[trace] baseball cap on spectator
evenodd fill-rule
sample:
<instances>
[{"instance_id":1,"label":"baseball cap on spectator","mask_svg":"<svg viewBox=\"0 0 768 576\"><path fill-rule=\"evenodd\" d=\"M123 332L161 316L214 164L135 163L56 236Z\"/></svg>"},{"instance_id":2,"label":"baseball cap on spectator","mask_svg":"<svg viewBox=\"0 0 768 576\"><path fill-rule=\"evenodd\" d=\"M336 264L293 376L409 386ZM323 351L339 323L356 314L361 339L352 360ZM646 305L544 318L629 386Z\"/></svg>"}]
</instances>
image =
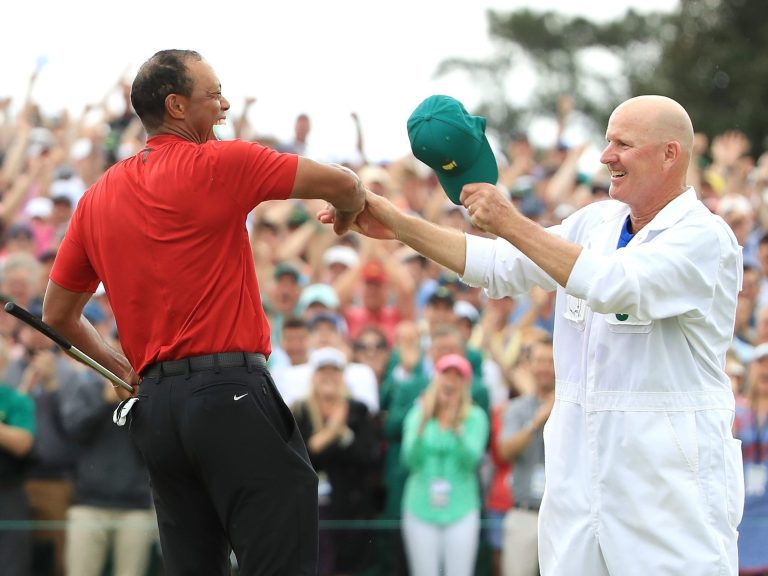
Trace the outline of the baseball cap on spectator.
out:
<instances>
[{"instance_id":1,"label":"baseball cap on spectator","mask_svg":"<svg viewBox=\"0 0 768 576\"><path fill-rule=\"evenodd\" d=\"M312 351L309 356L309 363L312 367L315 370L326 367L333 367L339 370L343 370L346 367L347 363L346 357L342 351L333 347L324 347Z\"/></svg>"},{"instance_id":2,"label":"baseball cap on spectator","mask_svg":"<svg viewBox=\"0 0 768 576\"><path fill-rule=\"evenodd\" d=\"M359 262L359 258L357 252L349 246L339 245L335 245L326 250L323 255L323 263L328 266L335 264L341 264L349 268L356 266Z\"/></svg>"},{"instance_id":3,"label":"baseball cap on spectator","mask_svg":"<svg viewBox=\"0 0 768 576\"><path fill-rule=\"evenodd\" d=\"M485 135L486 120L482 117L471 116L459 101L449 96L441 95L433 95L421 102L413 112L406 123L411 147L414 156L433 169L445 193L454 204L460 204L459 197L464 184L479 182L496 184L498 177L498 166L490 145Z\"/></svg>"},{"instance_id":4,"label":"baseball cap on spectator","mask_svg":"<svg viewBox=\"0 0 768 576\"><path fill-rule=\"evenodd\" d=\"M362 270L362 279L367 283L385 283L388 277L385 268L379 261L371 260L365 264Z\"/></svg>"},{"instance_id":5,"label":"baseball cap on spectator","mask_svg":"<svg viewBox=\"0 0 768 576\"><path fill-rule=\"evenodd\" d=\"M294 229L300 226L306 222L310 219L305 207L301 204L296 204L293 208L288 217L286 224L290 229Z\"/></svg>"},{"instance_id":6,"label":"baseball cap on spectator","mask_svg":"<svg viewBox=\"0 0 768 576\"><path fill-rule=\"evenodd\" d=\"M17 239L23 237L29 240L33 240L34 236L33 232L30 226L25 223L18 222L13 224L8 228L7 237L10 239Z\"/></svg>"},{"instance_id":7,"label":"baseball cap on spectator","mask_svg":"<svg viewBox=\"0 0 768 576\"><path fill-rule=\"evenodd\" d=\"M462 356L457 354L448 354L439 358L435 366L435 371L441 374L450 369L454 369L458 371L465 380L469 380L472 375L472 368L468 360Z\"/></svg>"},{"instance_id":8,"label":"baseball cap on spectator","mask_svg":"<svg viewBox=\"0 0 768 576\"><path fill-rule=\"evenodd\" d=\"M371 187L371 185L378 185L386 192L390 190L392 185L392 179L387 169L377 165L366 165L359 170L358 173L360 179L366 187Z\"/></svg>"},{"instance_id":9,"label":"baseball cap on spectator","mask_svg":"<svg viewBox=\"0 0 768 576\"><path fill-rule=\"evenodd\" d=\"M768 342L760 344L754 348L752 358L753 361L762 359L768 356Z\"/></svg>"},{"instance_id":10,"label":"baseball cap on spectator","mask_svg":"<svg viewBox=\"0 0 768 576\"><path fill-rule=\"evenodd\" d=\"M82 137L74 141L74 142L70 148L70 160L75 162L84 159L90 155L93 149L93 145L90 139L86 137Z\"/></svg>"},{"instance_id":11,"label":"baseball cap on spectator","mask_svg":"<svg viewBox=\"0 0 768 576\"><path fill-rule=\"evenodd\" d=\"M308 285L304 288L299 298L298 304L298 308L301 314L312 304L318 303L332 310L336 310L339 306L339 299L333 287L327 284L319 283Z\"/></svg>"},{"instance_id":12,"label":"baseball cap on spectator","mask_svg":"<svg viewBox=\"0 0 768 576\"><path fill-rule=\"evenodd\" d=\"M73 203L71 198L65 194L58 194L51 197L51 201L54 206L59 205L65 205L70 208L72 207Z\"/></svg>"},{"instance_id":13,"label":"baseball cap on spectator","mask_svg":"<svg viewBox=\"0 0 768 576\"><path fill-rule=\"evenodd\" d=\"M49 218L52 212L53 207L53 203L51 199L47 197L34 197L28 201L24 209L25 215L30 219L36 218L45 219Z\"/></svg>"},{"instance_id":14,"label":"baseball cap on spectator","mask_svg":"<svg viewBox=\"0 0 768 576\"><path fill-rule=\"evenodd\" d=\"M287 262L280 262L275 266L273 274L273 279L278 279L285 275L289 275L293 277L297 282L301 280L301 274L299 270L293 265Z\"/></svg>"},{"instance_id":15,"label":"baseball cap on spectator","mask_svg":"<svg viewBox=\"0 0 768 576\"><path fill-rule=\"evenodd\" d=\"M471 303L464 300L458 300L454 302L453 310L455 315L459 318L468 320L473 326L479 317L479 312Z\"/></svg>"},{"instance_id":16,"label":"baseball cap on spectator","mask_svg":"<svg viewBox=\"0 0 768 576\"><path fill-rule=\"evenodd\" d=\"M427 302L431 305L441 302L448 304L452 307L454 306L455 300L454 296L451 290L444 286L439 286L430 296Z\"/></svg>"},{"instance_id":17,"label":"baseball cap on spectator","mask_svg":"<svg viewBox=\"0 0 768 576\"><path fill-rule=\"evenodd\" d=\"M84 193L86 188L82 180L76 177L68 177L54 180L50 186L50 196L55 201L59 198L68 198L71 206L75 205Z\"/></svg>"},{"instance_id":18,"label":"baseball cap on spectator","mask_svg":"<svg viewBox=\"0 0 768 576\"><path fill-rule=\"evenodd\" d=\"M345 335L346 333L346 324L344 319L339 315L333 312L322 311L317 313L308 321L307 325L309 330L312 331L316 328L318 324L325 323L332 325L338 333Z\"/></svg>"},{"instance_id":19,"label":"baseball cap on spectator","mask_svg":"<svg viewBox=\"0 0 768 576\"><path fill-rule=\"evenodd\" d=\"M460 280L459 275L453 272L441 272L438 278L438 283L440 286L453 287L459 291L464 292L468 290L469 286Z\"/></svg>"}]
</instances>

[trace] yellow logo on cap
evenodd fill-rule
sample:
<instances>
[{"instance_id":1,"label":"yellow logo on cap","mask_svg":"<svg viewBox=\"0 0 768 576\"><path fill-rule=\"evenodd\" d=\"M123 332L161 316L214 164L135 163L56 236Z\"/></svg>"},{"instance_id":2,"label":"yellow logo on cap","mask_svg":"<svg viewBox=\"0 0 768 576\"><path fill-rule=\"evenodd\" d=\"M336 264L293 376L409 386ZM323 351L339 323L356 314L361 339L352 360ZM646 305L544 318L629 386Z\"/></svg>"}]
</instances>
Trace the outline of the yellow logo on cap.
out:
<instances>
[{"instance_id":1,"label":"yellow logo on cap","mask_svg":"<svg viewBox=\"0 0 768 576\"><path fill-rule=\"evenodd\" d=\"M447 164L443 165L442 164L442 169L448 171L452 170L457 167L457 164L455 160Z\"/></svg>"}]
</instances>

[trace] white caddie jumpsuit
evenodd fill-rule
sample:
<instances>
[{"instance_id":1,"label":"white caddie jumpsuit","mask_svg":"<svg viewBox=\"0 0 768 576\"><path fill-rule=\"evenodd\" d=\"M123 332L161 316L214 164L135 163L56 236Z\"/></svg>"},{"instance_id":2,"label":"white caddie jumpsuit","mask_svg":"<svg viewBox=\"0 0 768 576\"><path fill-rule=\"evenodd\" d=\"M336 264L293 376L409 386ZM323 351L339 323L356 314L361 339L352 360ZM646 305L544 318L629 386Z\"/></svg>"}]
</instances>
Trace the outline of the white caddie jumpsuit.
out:
<instances>
[{"instance_id":1,"label":"white caddie jumpsuit","mask_svg":"<svg viewBox=\"0 0 768 576\"><path fill-rule=\"evenodd\" d=\"M490 297L517 296L537 285L557 292L554 334L556 402L545 430L546 488L539 519L539 553L542 576L720 576L737 574L737 528L742 515L744 491L740 443L731 436L735 401L723 365L732 337L736 304L743 272L741 250L728 225L698 201L695 191L691 187L671 202L623 248L617 251L617 240L630 208L614 200L590 204L548 231L583 246L565 290L505 240L467 236L466 284L485 287Z\"/></svg>"}]
</instances>

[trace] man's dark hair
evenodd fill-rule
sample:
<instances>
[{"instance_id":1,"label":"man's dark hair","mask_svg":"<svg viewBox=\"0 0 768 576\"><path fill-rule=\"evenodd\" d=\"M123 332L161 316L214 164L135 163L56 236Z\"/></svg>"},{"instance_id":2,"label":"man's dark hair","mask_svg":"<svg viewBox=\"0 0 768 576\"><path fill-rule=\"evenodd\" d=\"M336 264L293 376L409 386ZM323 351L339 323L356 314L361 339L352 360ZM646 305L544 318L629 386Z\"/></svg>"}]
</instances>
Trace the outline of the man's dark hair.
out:
<instances>
[{"instance_id":1,"label":"man's dark hair","mask_svg":"<svg viewBox=\"0 0 768 576\"><path fill-rule=\"evenodd\" d=\"M164 50L156 53L141 66L132 85L131 96L131 102L135 111L148 131L152 131L161 125L165 114L165 99L170 94L179 94L187 97L191 96L193 88L193 80L189 77L186 63L189 59L199 61L203 58L198 52L190 50Z\"/></svg>"}]
</instances>

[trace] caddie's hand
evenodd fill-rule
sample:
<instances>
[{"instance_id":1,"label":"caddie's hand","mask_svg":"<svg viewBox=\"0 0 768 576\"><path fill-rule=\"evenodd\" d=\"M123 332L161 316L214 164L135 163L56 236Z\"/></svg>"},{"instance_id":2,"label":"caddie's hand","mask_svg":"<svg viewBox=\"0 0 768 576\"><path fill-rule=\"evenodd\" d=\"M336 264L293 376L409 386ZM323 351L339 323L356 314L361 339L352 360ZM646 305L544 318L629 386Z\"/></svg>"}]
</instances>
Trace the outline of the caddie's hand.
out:
<instances>
[{"instance_id":1,"label":"caddie's hand","mask_svg":"<svg viewBox=\"0 0 768 576\"><path fill-rule=\"evenodd\" d=\"M509 225L509 219L520 214L511 202L496 186L485 183L475 183L463 186L460 198L462 204L466 207L473 226L484 231L499 235L504 225Z\"/></svg>"},{"instance_id":2,"label":"caddie's hand","mask_svg":"<svg viewBox=\"0 0 768 576\"><path fill-rule=\"evenodd\" d=\"M362 234L371 238L388 240L395 239L394 228L399 212L397 208L386 199L366 189L366 201L362 211L356 215L348 229ZM329 205L317 213L317 218L321 223L334 225L334 231L338 233L336 223L341 214Z\"/></svg>"}]
</instances>

